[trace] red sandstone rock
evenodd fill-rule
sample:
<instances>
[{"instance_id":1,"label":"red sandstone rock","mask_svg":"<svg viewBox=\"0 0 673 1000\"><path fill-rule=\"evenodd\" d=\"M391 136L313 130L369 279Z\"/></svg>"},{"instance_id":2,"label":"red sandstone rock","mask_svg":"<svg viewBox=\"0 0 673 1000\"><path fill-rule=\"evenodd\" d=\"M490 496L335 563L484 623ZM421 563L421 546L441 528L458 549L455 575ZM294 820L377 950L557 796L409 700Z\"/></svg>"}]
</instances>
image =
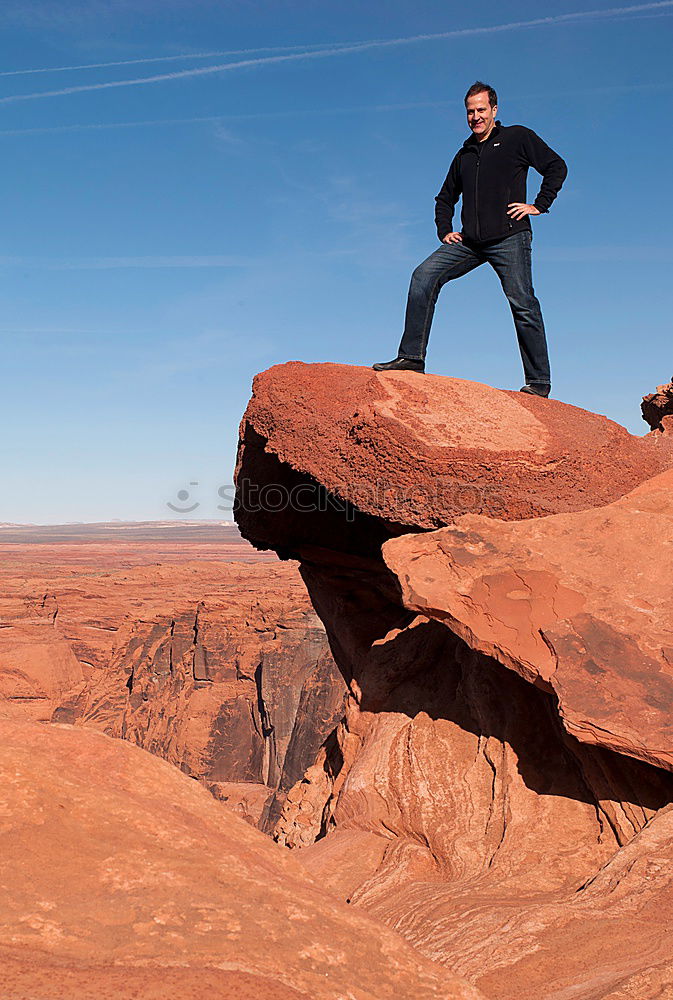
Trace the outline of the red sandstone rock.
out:
<instances>
[{"instance_id":1,"label":"red sandstone rock","mask_svg":"<svg viewBox=\"0 0 673 1000\"><path fill-rule=\"evenodd\" d=\"M628 975L644 975L648 967L665 961L669 942L656 921L657 906L670 904L655 897L637 934L638 920L620 927L621 948L631 933L636 943L619 964L613 957L597 970L592 967L604 938L607 949L619 908L603 921L604 896L594 897L573 924L567 909L577 892L658 816L658 810L673 800L673 775L599 747L584 745L565 733L551 697L490 658L472 650L442 623L408 613L384 600L386 573L369 573L367 607L362 606L362 573L314 566L306 574L316 604L332 632L338 660L353 676L345 723L339 729L338 749L329 746L287 800L276 834L282 842L301 847L317 830L312 817L326 817L327 835L296 855L324 883L395 927L428 956L460 970L496 1000L553 995L540 989L542 979L553 984L562 969L579 1000L597 1000ZM576 950L583 923L596 931L584 951ZM550 946L532 932L544 915ZM638 995L640 1000L658 997L655 990Z\"/></svg>"},{"instance_id":2,"label":"red sandstone rock","mask_svg":"<svg viewBox=\"0 0 673 1000\"><path fill-rule=\"evenodd\" d=\"M31 622L4 623L0 631L0 715L45 722L50 720L55 707L67 696L82 689L84 682L83 670L69 643L55 632L50 621L42 623Z\"/></svg>"},{"instance_id":3,"label":"red sandstone rock","mask_svg":"<svg viewBox=\"0 0 673 1000\"><path fill-rule=\"evenodd\" d=\"M673 802L673 776L664 766L657 735L667 736L665 706L648 704L653 668L638 658L652 655L660 669L655 696L669 701L663 648L670 597L670 558L660 553L671 537L654 494L671 474L637 488L673 465L669 435L657 433L638 439L604 418L558 403L446 379L292 363L259 376L240 432L238 524L254 544L297 555L313 604L325 624L336 661L349 685L345 718L286 800L275 833L322 882L399 930L425 954L463 972L496 1000L538 997L548 1000L661 1000L670 985L671 853L669 802ZM441 591L451 582L414 564L406 596L379 552L419 552L456 532L467 611L513 643L523 635L536 653L535 628L525 631L567 569L590 616L626 631L599 648L593 635L595 665L620 675L619 705L608 706L609 685L573 684L566 670L561 705L571 703L575 737L562 722L549 671L542 677L532 652L526 679L497 661L497 644L479 643L442 602L425 601L424 588ZM515 616L510 635L500 604L490 622L486 587L470 608L470 580L481 576L464 523L504 538L542 537L550 524L585 525L586 574L569 538L552 566L552 546L544 550L545 572L503 593L527 613ZM247 486L334 493L351 504L344 509L246 504ZM646 498L639 538L614 545L607 531L628 531L635 512L615 502L628 493ZM555 593L555 612L561 625L579 609ZM497 549L482 545L484 563L504 575ZM611 585L604 559L616 560L625 578ZM371 492L380 481L401 484L400 492ZM421 529L454 522L456 526L428 535ZM652 883L639 889L655 856ZM626 652L618 665L600 660ZM596 594L589 595L592 570L597 578ZM612 732L597 736L604 719Z\"/></svg>"},{"instance_id":4,"label":"red sandstone rock","mask_svg":"<svg viewBox=\"0 0 673 1000\"><path fill-rule=\"evenodd\" d=\"M648 825L585 883L573 891L532 898L522 885L517 893L497 893L460 886L432 886L420 881L400 891L370 898L367 910L403 930L406 936L421 943L426 954L451 955L451 967L473 981L493 1000L518 1000L522 997L567 998L586 1000L669 1000L673 983L671 932L673 925L673 812L670 806L658 812Z\"/></svg>"},{"instance_id":5,"label":"red sandstone rock","mask_svg":"<svg viewBox=\"0 0 673 1000\"><path fill-rule=\"evenodd\" d=\"M673 770L673 530L673 471L668 471L636 488L631 494L604 508L515 523L468 515L441 531L392 540L384 546L384 558L400 582L405 607L444 622L474 649L489 654L530 681L555 693L564 727L581 741L597 744Z\"/></svg>"},{"instance_id":6,"label":"red sandstone rock","mask_svg":"<svg viewBox=\"0 0 673 1000\"><path fill-rule=\"evenodd\" d=\"M582 509L611 502L673 463L673 443L657 438L637 438L610 420L566 404L452 378L404 372L376 373L369 369L330 364L307 365L295 362L272 368L254 379L252 397L242 421L237 477L240 504L236 516L244 535L257 544L273 547L325 544L328 511L317 511L311 519L307 509L320 498L315 483L397 534L412 528L436 528L469 511L509 520ZM294 503L281 505L293 490ZM338 547L333 532L330 548ZM317 518L322 526L310 531Z\"/></svg>"},{"instance_id":7,"label":"red sandstone rock","mask_svg":"<svg viewBox=\"0 0 673 1000\"><path fill-rule=\"evenodd\" d=\"M0 786L3 790L3 814L0 829L0 954L3 959L2 996L8 998L69 996L79 1000L86 997L159 998L175 991L186 997L218 996L313 1000L381 1000L385 998L475 1000L481 995L461 979L423 959L396 934L333 898L305 874L295 860L214 801L204 789L164 762L126 743L80 729L0 721Z\"/></svg>"}]
</instances>

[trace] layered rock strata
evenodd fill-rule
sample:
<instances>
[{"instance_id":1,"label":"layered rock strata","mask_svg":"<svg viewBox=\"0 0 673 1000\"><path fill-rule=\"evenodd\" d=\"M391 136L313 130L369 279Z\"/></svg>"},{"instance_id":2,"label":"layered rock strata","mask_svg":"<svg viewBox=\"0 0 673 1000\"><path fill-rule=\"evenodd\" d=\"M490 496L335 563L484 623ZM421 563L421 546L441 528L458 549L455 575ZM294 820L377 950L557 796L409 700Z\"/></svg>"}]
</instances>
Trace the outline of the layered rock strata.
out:
<instances>
[{"instance_id":1,"label":"layered rock strata","mask_svg":"<svg viewBox=\"0 0 673 1000\"><path fill-rule=\"evenodd\" d=\"M637 983L645 1000L670 981L670 943L655 914L671 919L669 803L673 802L669 717L673 708L667 655L671 592L669 559L671 438L665 429L639 439L602 417L558 403L449 379L292 363L258 376L242 425L238 465L239 525L253 544L298 558L311 599L327 630L334 657L349 687L345 716L287 801L274 835L334 890L392 924L429 956L463 972L495 999L531 996L593 1000L632 996ZM637 891L655 842L657 873L642 894ZM246 504L270 486L289 503ZM591 927L596 939L582 939L582 927Z\"/></svg>"}]
</instances>

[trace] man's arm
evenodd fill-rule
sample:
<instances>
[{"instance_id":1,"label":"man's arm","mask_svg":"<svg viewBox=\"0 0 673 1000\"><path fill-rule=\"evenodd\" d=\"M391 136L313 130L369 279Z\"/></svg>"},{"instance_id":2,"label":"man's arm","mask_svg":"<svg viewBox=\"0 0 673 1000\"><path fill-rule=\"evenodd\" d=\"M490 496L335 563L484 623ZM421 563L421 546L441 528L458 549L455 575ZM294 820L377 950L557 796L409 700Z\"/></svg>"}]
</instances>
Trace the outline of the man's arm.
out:
<instances>
[{"instance_id":1,"label":"man's arm","mask_svg":"<svg viewBox=\"0 0 673 1000\"><path fill-rule=\"evenodd\" d=\"M453 231L453 219L454 209L462 191L459 167L459 154L457 154L451 164L450 168L443 185L435 200L436 204L435 217L437 232L440 241L444 241L445 237Z\"/></svg>"},{"instance_id":2,"label":"man's arm","mask_svg":"<svg viewBox=\"0 0 673 1000\"><path fill-rule=\"evenodd\" d=\"M541 174L543 178L540 190L533 204L539 213L546 213L556 197L567 175L567 165L560 155L553 150L532 130L527 129L524 141L524 151L530 165Z\"/></svg>"}]
</instances>

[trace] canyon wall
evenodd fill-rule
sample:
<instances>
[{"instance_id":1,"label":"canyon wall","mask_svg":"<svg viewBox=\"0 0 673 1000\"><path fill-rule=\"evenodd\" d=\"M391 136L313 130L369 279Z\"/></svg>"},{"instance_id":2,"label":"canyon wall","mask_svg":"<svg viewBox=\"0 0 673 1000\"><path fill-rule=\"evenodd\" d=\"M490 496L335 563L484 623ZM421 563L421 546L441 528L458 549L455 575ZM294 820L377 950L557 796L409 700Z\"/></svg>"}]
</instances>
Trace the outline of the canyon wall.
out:
<instances>
[{"instance_id":1,"label":"canyon wall","mask_svg":"<svg viewBox=\"0 0 673 1000\"><path fill-rule=\"evenodd\" d=\"M86 726L135 743L203 782L214 795L266 830L276 823L286 792L296 783L342 715L345 686L331 656L323 626L314 611L295 567L262 561L239 540L232 543L234 560L216 561L217 545L188 543L166 563L153 563L151 558L164 555L159 544L139 544L120 554L113 544L48 545L12 545L0 582L0 716Z\"/></svg>"}]
</instances>

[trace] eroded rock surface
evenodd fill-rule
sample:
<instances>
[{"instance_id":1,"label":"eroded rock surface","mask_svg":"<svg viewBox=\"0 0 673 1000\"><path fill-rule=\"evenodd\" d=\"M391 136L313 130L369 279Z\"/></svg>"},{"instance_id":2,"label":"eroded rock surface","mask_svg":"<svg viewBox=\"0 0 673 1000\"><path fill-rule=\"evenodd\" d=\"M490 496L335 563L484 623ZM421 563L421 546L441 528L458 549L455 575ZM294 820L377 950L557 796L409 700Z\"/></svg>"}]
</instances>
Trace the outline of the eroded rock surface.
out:
<instances>
[{"instance_id":1,"label":"eroded rock surface","mask_svg":"<svg viewBox=\"0 0 673 1000\"><path fill-rule=\"evenodd\" d=\"M122 627L117 637L117 650L106 669L54 712L53 721L77 722L136 743L205 782L217 797L229 798L225 784L240 782L264 786L281 794L294 784L343 714L344 685L328 650L324 629L312 609L294 603L298 595L292 567L276 579L278 591L236 590L230 580L231 595L223 601L211 597L184 611L182 601L168 613L155 613ZM264 801L257 820L268 806ZM266 586L276 574L267 574Z\"/></svg>"},{"instance_id":2,"label":"eroded rock surface","mask_svg":"<svg viewBox=\"0 0 673 1000\"><path fill-rule=\"evenodd\" d=\"M293 363L260 375L240 429L238 522L253 544L301 559L301 572L349 689L344 720L288 797L274 833L328 886L395 927L429 956L463 972L495 1000L535 996L552 1000L663 997L671 978L670 804L673 800L666 711L671 712L664 645L671 588L666 518L660 520L652 490L670 488L671 444L660 431L638 439L604 418L565 405L448 379ZM592 638L596 667L619 672L622 703L612 706L621 726L598 738L601 723L609 717L607 687L573 684L566 670L560 708L550 674L549 649L534 630L546 598L559 623L583 610L599 617L610 607L613 630L639 628L630 645L605 632ZM539 532L589 516L583 546L591 550L581 590L581 559L566 564L563 552L525 585L507 573L514 546L498 551L496 538ZM624 530L626 495L641 496L643 531L619 551L624 578L610 588L610 535ZM487 606L488 585L473 607L470 586L481 578L479 538L462 525L484 529L485 568L491 559L504 585L497 591L521 613L510 622L502 605ZM267 484L343 501L329 505L246 506L246 490L257 494ZM511 670L495 642L477 642L468 613L515 645L519 635L530 642L529 669ZM447 581L436 543L440 536L461 570ZM452 583L466 624L434 596ZM642 895L637 890L654 850L658 869ZM371 492L379 482L402 484L401 492ZM601 564L595 595L588 597L589 576ZM413 560L428 547L436 561L432 565ZM655 624L646 630L639 616L650 612ZM646 539L656 524L654 555ZM631 753L637 737L648 752ZM567 595L576 583L583 600ZM641 657L656 656L656 670ZM448 539L459 539L457 557ZM552 541L543 556L552 560Z\"/></svg>"},{"instance_id":3,"label":"eroded rock surface","mask_svg":"<svg viewBox=\"0 0 673 1000\"><path fill-rule=\"evenodd\" d=\"M476 1000L482 995L460 978L424 959L398 935L361 912L331 897L290 855L215 802L201 786L162 761L125 742L83 729L0 720L0 786L4 792L0 831L0 958L3 964L1 995L8 1000L62 997L155 1000L176 993L184 997L265 998L272 1000L383 1000L387 999Z\"/></svg>"},{"instance_id":4,"label":"eroded rock surface","mask_svg":"<svg viewBox=\"0 0 673 1000\"><path fill-rule=\"evenodd\" d=\"M32 620L21 620L12 624L4 618L0 630L0 714L48 723L56 706L74 690L81 690L84 683L84 671L69 642L55 632L51 616L42 620L38 617Z\"/></svg>"},{"instance_id":5,"label":"eroded rock surface","mask_svg":"<svg viewBox=\"0 0 673 1000\"><path fill-rule=\"evenodd\" d=\"M0 582L0 715L85 725L134 742L195 777L249 820L266 828L274 824L287 792L314 759L320 745L343 715L344 683L331 658L323 626L311 606L295 567L260 558L232 528L209 541L168 543L169 526L155 540L119 545L82 537L78 542L7 544ZM223 558L216 561L219 544Z\"/></svg>"},{"instance_id":6,"label":"eroded rock surface","mask_svg":"<svg viewBox=\"0 0 673 1000\"><path fill-rule=\"evenodd\" d=\"M457 520L456 525L420 536L392 540L384 546L384 558L400 582L404 606L446 623L473 648L485 653L555 694L564 727L577 738L673 770L673 470L668 470L607 507L510 524L470 514Z\"/></svg>"}]
</instances>

